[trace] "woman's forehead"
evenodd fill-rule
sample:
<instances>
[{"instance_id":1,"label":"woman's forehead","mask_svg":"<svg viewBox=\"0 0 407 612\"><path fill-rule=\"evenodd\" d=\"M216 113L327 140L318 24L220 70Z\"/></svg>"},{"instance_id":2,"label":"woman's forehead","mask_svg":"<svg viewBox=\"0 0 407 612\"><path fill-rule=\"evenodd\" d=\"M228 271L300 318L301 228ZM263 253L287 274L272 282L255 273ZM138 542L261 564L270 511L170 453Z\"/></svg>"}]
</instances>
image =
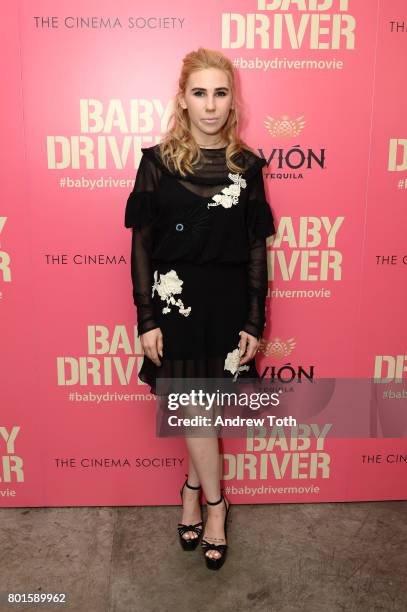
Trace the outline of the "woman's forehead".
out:
<instances>
[{"instance_id":1,"label":"woman's forehead","mask_svg":"<svg viewBox=\"0 0 407 612\"><path fill-rule=\"evenodd\" d=\"M188 86L191 88L197 87L201 87L205 89L214 89L222 87L229 87L228 77L226 73L220 69L214 68L209 68L195 71L189 75L188 82Z\"/></svg>"}]
</instances>

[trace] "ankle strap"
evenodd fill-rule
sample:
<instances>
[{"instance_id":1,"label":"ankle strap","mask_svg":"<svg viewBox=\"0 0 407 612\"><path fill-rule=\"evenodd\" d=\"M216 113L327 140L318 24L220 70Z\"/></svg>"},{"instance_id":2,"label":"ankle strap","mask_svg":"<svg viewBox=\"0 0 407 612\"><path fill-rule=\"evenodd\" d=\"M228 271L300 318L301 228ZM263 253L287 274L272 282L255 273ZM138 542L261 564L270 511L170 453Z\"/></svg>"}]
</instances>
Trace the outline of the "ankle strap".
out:
<instances>
[{"instance_id":1,"label":"ankle strap","mask_svg":"<svg viewBox=\"0 0 407 612\"><path fill-rule=\"evenodd\" d=\"M205 500L207 501L207 504L211 505L215 505L220 504L223 499L223 495L221 493L221 496L219 500L215 502L210 502L209 500Z\"/></svg>"},{"instance_id":2,"label":"ankle strap","mask_svg":"<svg viewBox=\"0 0 407 612\"><path fill-rule=\"evenodd\" d=\"M192 489L197 490L201 488L201 485L196 486L192 486L189 484L188 483L188 474L186 474L187 480L186 478L185 484L188 488Z\"/></svg>"}]
</instances>

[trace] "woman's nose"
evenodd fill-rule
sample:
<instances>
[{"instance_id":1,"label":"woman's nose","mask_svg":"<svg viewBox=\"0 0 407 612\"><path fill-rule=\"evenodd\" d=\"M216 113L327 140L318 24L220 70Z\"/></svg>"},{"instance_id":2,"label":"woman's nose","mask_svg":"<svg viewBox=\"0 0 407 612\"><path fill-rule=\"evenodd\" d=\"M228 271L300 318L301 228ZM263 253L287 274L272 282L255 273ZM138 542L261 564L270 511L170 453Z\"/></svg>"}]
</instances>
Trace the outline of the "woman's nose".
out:
<instances>
[{"instance_id":1,"label":"woman's nose","mask_svg":"<svg viewBox=\"0 0 407 612\"><path fill-rule=\"evenodd\" d=\"M210 96L208 96L206 104L206 108L209 110L214 109L215 107L215 101L214 97Z\"/></svg>"}]
</instances>

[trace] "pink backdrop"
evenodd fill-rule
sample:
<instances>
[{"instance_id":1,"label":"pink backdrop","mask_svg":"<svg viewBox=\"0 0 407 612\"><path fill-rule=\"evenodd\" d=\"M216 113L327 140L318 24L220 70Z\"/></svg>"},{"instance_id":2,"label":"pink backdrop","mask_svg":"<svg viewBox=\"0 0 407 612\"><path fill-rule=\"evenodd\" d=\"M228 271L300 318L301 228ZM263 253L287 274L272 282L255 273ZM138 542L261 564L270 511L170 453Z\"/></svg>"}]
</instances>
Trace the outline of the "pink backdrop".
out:
<instances>
[{"instance_id":1,"label":"pink backdrop","mask_svg":"<svg viewBox=\"0 0 407 612\"><path fill-rule=\"evenodd\" d=\"M259 368L291 366L313 372L314 377L406 377L406 246L407 140L405 107L407 62L405 0L305 0L301 2L205 1L205 10L191 2L61 2L20 0L3 7L1 60L3 83L2 199L0 212L1 404L0 443L2 463L0 490L2 506L117 505L178 504L179 488L187 469L183 440L155 438L155 401L137 376L142 357L136 334L136 313L132 300L130 274L130 230L124 229L124 207L135 178L141 148L158 142L165 129L183 55L200 45L221 50L235 62L246 113L241 136L269 162L264 174L269 201L278 224L277 236L269 243L270 290L267 325L258 359ZM223 440L225 485L233 503L300 502L407 499L406 399L376 402L374 406L372 427L388 438L326 439L323 449L330 461L327 472L314 474L306 467L297 478L291 467L299 450L267 446L265 438L252 450L249 440ZM310 436L304 461L309 463L318 449ZM326 223L341 223L333 241L327 237ZM260 469L263 454L269 455L267 474ZM290 468L280 471L286 456Z\"/></svg>"}]
</instances>

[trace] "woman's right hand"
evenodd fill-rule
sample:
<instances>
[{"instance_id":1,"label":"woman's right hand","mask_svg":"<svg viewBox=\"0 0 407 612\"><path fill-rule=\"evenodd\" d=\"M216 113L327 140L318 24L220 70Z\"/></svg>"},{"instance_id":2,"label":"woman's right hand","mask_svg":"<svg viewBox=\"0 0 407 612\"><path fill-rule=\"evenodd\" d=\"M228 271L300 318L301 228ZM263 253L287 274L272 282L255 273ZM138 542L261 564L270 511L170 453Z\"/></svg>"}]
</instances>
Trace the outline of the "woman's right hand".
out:
<instances>
[{"instance_id":1,"label":"woman's right hand","mask_svg":"<svg viewBox=\"0 0 407 612\"><path fill-rule=\"evenodd\" d=\"M141 345L145 354L155 365L160 366L161 364L159 357L163 357L163 336L160 328L155 328L141 335L140 338Z\"/></svg>"}]
</instances>

